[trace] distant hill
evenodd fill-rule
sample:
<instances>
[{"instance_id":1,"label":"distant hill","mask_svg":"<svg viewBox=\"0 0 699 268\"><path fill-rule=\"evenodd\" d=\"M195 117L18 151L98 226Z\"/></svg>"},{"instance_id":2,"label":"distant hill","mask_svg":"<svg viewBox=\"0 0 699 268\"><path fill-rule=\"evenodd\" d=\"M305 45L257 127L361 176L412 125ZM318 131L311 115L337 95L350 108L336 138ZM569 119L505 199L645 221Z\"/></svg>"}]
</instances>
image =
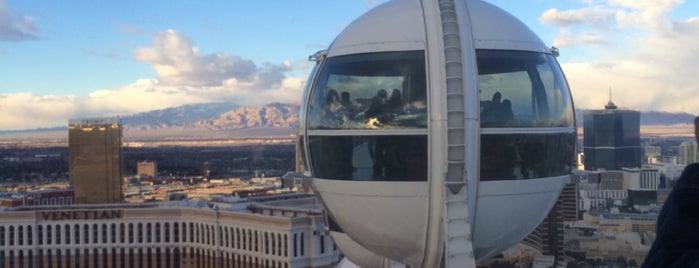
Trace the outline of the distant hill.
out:
<instances>
[{"instance_id":1,"label":"distant hill","mask_svg":"<svg viewBox=\"0 0 699 268\"><path fill-rule=\"evenodd\" d=\"M696 116L685 112L678 113L655 111L642 112L640 117L641 125L664 125L687 124L693 124L694 117ZM587 110L581 109L576 111L578 122L582 122L583 119L582 114Z\"/></svg>"},{"instance_id":2,"label":"distant hill","mask_svg":"<svg viewBox=\"0 0 699 268\"><path fill-rule=\"evenodd\" d=\"M694 117L696 116L688 113L675 113L665 112L652 111L648 112L641 112L641 125L662 125L685 124L693 124Z\"/></svg>"},{"instance_id":3,"label":"distant hill","mask_svg":"<svg viewBox=\"0 0 699 268\"><path fill-rule=\"evenodd\" d=\"M120 117L122 124L128 128L138 128L143 130L150 129L155 129L173 127L189 127L194 126L197 122L215 117L230 110L237 108L237 104L229 102L221 103L190 104L182 106L144 112Z\"/></svg>"},{"instance_id":4,"label":"distant hill","mask_svg":"<svg viewBox=\"0 0 699 268\"><path fill-rule=\"evenodd\" d=\"M224 129L234 129L254 127L293 128L298 127L299 119L299 105L276 103L271 103L261 107L249 106L245 106L232 110L230 110L220 114L214 118L198 121L195 125L207 128L219 130Z\"/></svg>"},{"instance_id":5,"label":"distant hill","mask_svg":"<svg viewBox=\"0 0 699 268\"><path fill-rule=\"evenodd\" d=\"M193 104L139 113L120 117L124 128L124 136L126 140L151 140L184 138L189 139L229 139L259 137L287 137L294 134L299 124L299 104L273 103L260 106L243 106L225 101L224 103L213 103ZM0 131L0 140L27 140L48 139L67 140L67 134L66 125L57 127L26 130ZM682 124L692 124L695 116L687 113L676 113L652 111L650 112L641 112L641 125L659 127ZM584 110L577 110L579 126L582 126L582 117Z\"/></svg>"},{"instance_id":6,"label":"distant hill","mask_svg":"<svg viewBox=\"0 0 699 268\"><path fill-rule=\"evenodd\" d=\"M124 140L158 140L195 139L199 140L214 139L236 139L256 137L283 137L287 138L296 132L299 119L299 104L272 103L261 106L241 106L234 103L204 103L202 104L193 104L139 113L131 115L120 116L124 131ZM62 140L67 141L68 132L66 126L25 130L0 131L0 140L9 140L13 141L24 140Z\"/></svg>"},{"instance_id":7,"label":"distant hill","mask_svg":"<svg viewBox=\"0 0 699 268\"><path fill-rule=\"evenodd\" d=\"M231 103L209 103L188 105L160 110L141 113L135 115L122 117L122 123L127 131L136 129L141 130L186 129L209 130L226 130L250 128L294 128L298 126L299 114L299 105L276 103L272 103L262 106L241 106Z\"/></svg>"}]
</instances>

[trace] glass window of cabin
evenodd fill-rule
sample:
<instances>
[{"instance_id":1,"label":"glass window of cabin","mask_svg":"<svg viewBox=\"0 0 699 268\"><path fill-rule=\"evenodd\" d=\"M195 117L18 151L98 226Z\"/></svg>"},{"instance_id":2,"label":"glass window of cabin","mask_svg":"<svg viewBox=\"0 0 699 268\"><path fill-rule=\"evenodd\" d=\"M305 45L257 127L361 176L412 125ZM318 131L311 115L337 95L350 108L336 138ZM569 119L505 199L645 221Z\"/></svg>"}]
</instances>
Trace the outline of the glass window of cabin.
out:
<instances>
[{"instance_id":1,"label":"glass window of cabin","mask_svg":"<svg viewBox=\"0 0 699 268\"><path fill-rule=\"evenodd\" d=\"M480 176L482 180L506 180L539 178L566 175L570 173L572 169L575 141L575 133L552 133L550 134L493 134L481 136L481 163Z\"/></svg>"},{"instance_id":2,"label":"glass window of cabin","mask_svg":"<svg viewBox=\"0 0 699 268\"><path fill-rule=\"evenodd\" d=\"M478 82L480 99L481 127L485 128L494 127L562 127L573 126L573 107L566 82L558 64L552 55L544 53L517 51L487 50L477 50Z\"/></svg>"},{"instance_id":3,"label":"glass window of cabin","mask_svg":"<svg viewBox=\"0 0 699 268\"><path fill-rule=\"evenodd\" d=\"M575 141L573 107L565 79L558 64L551 54L519 51L480 50L477 52L478 78L482 132L481 139L481 159L480 176L482 180L501 180L537 178L566 175L572 170ZM501 128L548 128L537 133L518 134L516 129L507 130ZM502 130L493 132L494 127Z\"/></svg>"},{"instance_id":4,"label":"glass window of cabin","mask_svg":"<svg viewBox=\"0 0 699 268\"><path fill-rule=\"evenodd\" d=\"M405 52L386 52L361 54L332 57L326 59L319 74L316 78L310 100L310 108L308 116L308 125L310 129L365 129L388 128L427 128L427 101L424 51L407 51Z\"/></svg>"},{"instance_id":5,"label":"glass window of cabin","mask_svg":"<svg viewBox=\"0 0 699 268\"><path fill-rule=\"evenodd\" d=\"M311 151L313 168L315 177L326 179L366 181L427 181L427 135L391 135L389 136L309 136L309 147Z\"/></svg>"}]
</instances>

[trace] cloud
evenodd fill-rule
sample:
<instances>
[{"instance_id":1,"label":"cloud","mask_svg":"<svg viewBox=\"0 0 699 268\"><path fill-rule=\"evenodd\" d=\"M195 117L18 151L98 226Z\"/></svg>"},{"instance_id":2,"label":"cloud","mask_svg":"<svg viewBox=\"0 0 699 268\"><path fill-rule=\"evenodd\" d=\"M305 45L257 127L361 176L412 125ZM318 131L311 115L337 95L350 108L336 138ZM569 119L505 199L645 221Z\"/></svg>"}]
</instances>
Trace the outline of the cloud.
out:
<instances>
[{"instance_id":1,"label":"cloud","mask_svg":"<svg viewBox=\"0 0 699 268\"><path fill-rule=\"evenodd\" d=\"M20 14L8 7L4 2L4 0L0 0L0 41L6 41L15 42L38 39L37 34L37 29L34 24L34 21L32 17Z\"/></svg>"},{"instance_id":2,"label":"cloud","mask_svg":"<svg viewBox=\"0 0 699 268\"><path fill-rule=\"evenodd\" d=\"M222 85L224 81L232 79L246 83L253 88L264 89L274 85L280 85L290 67L284 64L265 63L260 68L251 60L225 53L202 54L189 38L173 30L166 31L154 33L152 46L139 48L135 52L135 59L149 63L155 71L160 82L167 85L196 86L215 86Z\"/></svg>"},{"instance_id":3,"label":"cloud","mask_svg":"<svg viewBox=\"0 0 699 268\"><path fill-rule=\"evenodd\" d=\"M598 10L614 10L614 20L607 23L605 27L599 27L601 20L595 19L587 20L575 14L590 12L588 8L552 12L546 11L540 18L560 27L554 42L560 47L577 47L572 52L587 56L581 57L572 54L571 60L560 62L569 81L577 107L600 109L608 100L608 88L613 90L613 99L617 106L640 110L658 110L699 114L699 85L696 81L696 75L699 71L699 54L697 49L699 41L699 17L692 17L680 20L672 20L669 15L673 9L681 8L682 1L652 1L608 0Z\"/></svg>"},{"instance_id":4,"label":"cloud","mask_svg":"<svg viewBox=\"0 0 699 268\"><path fill-rule=\"evenodd\" d=\"M117 29L122 32L128 34L135 35L139 35L145 33L145 30L139 27L131 25L123 24L119 24L118 26L117 24Z\"/></svg>"},{"instance_id":5,"label":"cloud","mask_svg":"<svg viewBox=\"0 0 699 268\"><path fill-rule=\"evenodd\" d=\"M71 113L74 108L75 96L61 96L47 95L41 96L30 93L23 92L21 93L0 94L0 129L20 129L33 128L45 126L55 126L54 123L68 120L64 116Z\"/></svg>"},{"instance_id":6,"label":"cloud","mask_svg":"<svg viewBox=\"0 0 699 268\"><path fill-rule=\"evenodd\" d=\"M563 11L554 8L546 10L539 18L539 20L545 23L557 26L567 26L581 24L588 25L599 28L602 28L615 21L615 16L616 12L614 9L598 6L593 7L579 9Z\"/></svg>"},{"instance_id":7,"label":"cloud","mask_svg":"<svg viewBox=\"0 0 699 268\"><path fill-rule=\"evenodd\" d=\"M280 83L263 90L252 88L249 83L241 82L232 79L219 86L185 86L163 85L156 79L140 79L130 84L120 87L95 90L84 96L69 95L65 96L45 95L38 95L26 92L14 93L0 95L0 130L27 129L42 127L64 126L69 118L98 117L125 115L194 103L203 103L227 101L248 105L261 105L273 102L299 103L306 77L285 77Z\"/></svg>"},{"instance_id":8,"label":"cloud","mask_svg":"<svg viewBox=\"0 0 699 268\"><path fill-rule=\"evenodd\" d=\"M208 54L201 53L189 38L171 30L154 34L152 46L135 49L135 59L150 64L155 72L156 77L138 79L129 84L117 87L96 89L84 96L74 96L38 95L26 92L0 94L0 130L61 126L65 125L70 118L115 116L124 115L194 103L202 103L228 101L248 105L261 105L273 102L299 103L307 75L298 76L288 75L293 69L306 68L286 61L279 64L263 63L259 66L251 60L221 52ZM86 49L83 53L95 53Z\"/></svg>"}]
</instances>

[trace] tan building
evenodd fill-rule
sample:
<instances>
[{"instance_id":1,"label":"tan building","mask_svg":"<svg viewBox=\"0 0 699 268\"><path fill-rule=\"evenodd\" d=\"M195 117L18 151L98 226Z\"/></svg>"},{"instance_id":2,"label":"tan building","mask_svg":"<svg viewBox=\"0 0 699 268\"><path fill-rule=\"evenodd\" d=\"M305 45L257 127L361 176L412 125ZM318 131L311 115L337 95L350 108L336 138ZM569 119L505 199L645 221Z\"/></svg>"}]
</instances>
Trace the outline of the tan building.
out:
<instances>
[{"instance_id":1,"label":"tan building","mask_svg":"<svg viewBox=\"0 0 699 268\"><path fill-rule=\"evenodd\" d=\"M0 212L0 267L138 267L179 268L196 267L204 268L233 267L271 267L282 268L305 267L329 267L339 261L340 253L330 237L324 231L323 213L314 197L308 194L286 194L230 203L214 203L192 200L166 203L85 205L28 207Z\"/></svg>"},{"instance_id":2,"label":"tan building","mask_svg":"<svg viewBox=\"0 0 699 268\"><path fill-rule=\"evenodd\" d=\"M123 154L121 145L122 141L122 128L116 118L106 119L71 119L68 126L69 136L69 179L75 190L76 203L80 204L109 203L118 203L123 202L122 175Z\"/></svg>"},{"instance_id":3,"label":"tan building","mask_svg":"<svg viewBox=\"0 0 699 268\"><path fill-rule=\"evenodd\" d=\"M137 164L137 175L146 176L154 178L157 176L157 162L153 161L138 161Z\"/></svg>"}]
</instances>

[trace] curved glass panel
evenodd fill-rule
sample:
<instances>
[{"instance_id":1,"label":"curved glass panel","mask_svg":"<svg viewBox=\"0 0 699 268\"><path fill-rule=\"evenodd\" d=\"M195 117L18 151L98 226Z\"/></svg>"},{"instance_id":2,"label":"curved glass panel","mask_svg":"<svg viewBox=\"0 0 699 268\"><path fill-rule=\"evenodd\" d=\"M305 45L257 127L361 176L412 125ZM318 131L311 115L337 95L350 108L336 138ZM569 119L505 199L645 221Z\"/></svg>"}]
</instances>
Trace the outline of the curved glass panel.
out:
<instances>
[{"instance_id":1,"label":"curved glass panel","mask_svg":"<svg viewBox=\"0 0 699 268\"><path fill-rule=\"evenodd\" d=\"M572 171L575 141L575 135L571 133L556 133L552 134L493 134L481 135L481 163L480 174L481 180L505 180L526 179L548 177L568 174Z\"/></svg>"},{"instance_id":2,"label":"curved glass panel","mask_svg":"<svg viewBox=\"0 0 699 268\"><path fill-rule=\"evenodd\" d=\"M310 110L308 116L308 125L310 129L366 129L389 128L427 128L426 80L424 56L424 51L409 51L407 52L386 52L341 56L328 58L323 64L321 72L316 80L310 100Z\"/></svg>"},{"instance_id":3,"label":"curved glass panel","mask_svg":"<svg viewBox=\"0 0 699 268\"><path fill-rule=\"evenodd\" d=\"M567 84L558 64L553 56L545 53L518 51L486 50L477 50L477 56L479 93L480 97L481 127L485 128L498 127L568 127L574 125L573 107Z\"/></svg>"},{"instance_id":4,"label":"curved glass panel","mask_svg":"<svg viewBox=\"0 0 699 268\"><path fill-rule=\"evenodd\" d=\"M326 179L365 181L427 181L427 135L404 135L402 136L310 136L308 141L312 167L314 172L314 177Z\"/></svg>"},{"instance_id":5,"label":"curved glass panel","mask_svg":"<svg viewBox=\"0 0 699 268\"><path fill-rule=\"evenodd\" d=\"M318 68L319 64L316 63L311 71L304 87L303 100L300 106L299 121L299 129L303 128L306 124L307 100L308 96L310 92L311 85Z\"/></svg>"}]
</instances>

